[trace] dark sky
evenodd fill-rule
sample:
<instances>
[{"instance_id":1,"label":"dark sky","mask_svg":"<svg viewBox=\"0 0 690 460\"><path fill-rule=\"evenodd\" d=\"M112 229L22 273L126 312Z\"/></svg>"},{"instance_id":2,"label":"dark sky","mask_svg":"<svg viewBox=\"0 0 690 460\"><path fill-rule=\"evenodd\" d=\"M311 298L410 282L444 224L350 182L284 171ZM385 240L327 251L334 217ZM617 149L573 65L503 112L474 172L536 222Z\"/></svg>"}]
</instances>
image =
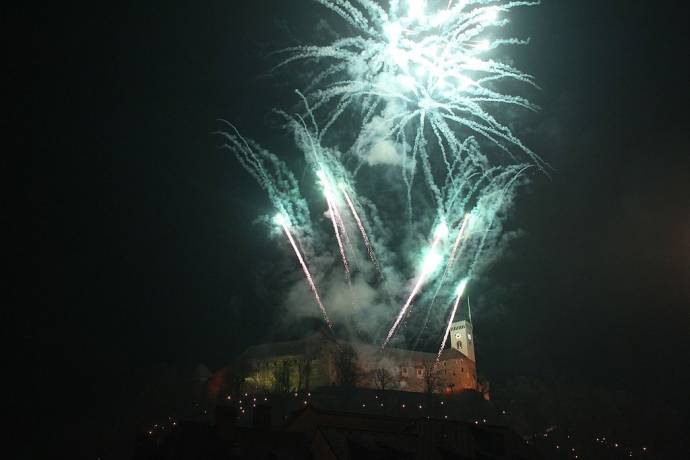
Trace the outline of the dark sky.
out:
<instances>
[{"instance_id":1,"label":"dark sky","mask_svg":"<svg viewBox=\"0 0 690 460\"><path fill-rule=\"evenodd\" d=\"M291 34L309 30L319 8L306 1L227 2L119 2L109 9L60 5L5 14L7 41L15 49L8 62L9 89L20 103L9 116L21 126L12 133L17 148L5 155L20 157L22 194L28 201L28 244L10 249L30 265L17 292L18 306L9 313L21 338L17 362L29 365L25 386L45 404L67 410L69 420L83 420L104 409L103 394L111 394L112 406L127 398L155 365L189 368L201 362L216 369L244 346L273 338L277 331L276 306L262 301L254 280L277 253L262 227L250 223L268 207L259 189L219 145L217 118L233 119L250 136L274 145L280 141L270 109L293 102L289 77L259 78L274 63L267 53L284 45ZM526 233L492 269L487 294L497 306L476 317L480 367L491 376L556 375L628 387L660 379L676 390L688 383L690 312L690 146L688 131L688 17L684 1L546 0L540 7L522 11L515 19L518 32L533 37L529 47L515 51L517 65L535 75L542 89L532 97L544 110L532 118L534 133L526 132L526 141L555 167L551 178L537 176L516 205L513 222ZM59 401L45 394L48 387L60 394Z\"/></svg>"}]
</instances>

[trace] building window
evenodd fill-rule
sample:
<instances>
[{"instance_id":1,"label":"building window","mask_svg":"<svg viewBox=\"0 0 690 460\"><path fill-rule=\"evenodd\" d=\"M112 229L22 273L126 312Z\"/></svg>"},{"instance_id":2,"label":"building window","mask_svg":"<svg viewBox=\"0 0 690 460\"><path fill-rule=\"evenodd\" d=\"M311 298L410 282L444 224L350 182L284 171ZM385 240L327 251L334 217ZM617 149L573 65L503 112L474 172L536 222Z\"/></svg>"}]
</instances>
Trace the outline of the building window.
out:
<instances>
[{"instance_id":1,"label":"building window","mask_svg":"<svg viewBox=\"0 0 690 460\"><path fill-rule=\"evenodd\" d=\"M401 368L402 372L402 375L407 375L407 367L403 367Z\"/></svg>"},{"instance_id":2,"label":"building window","mask_svg":"<svg viewBox=\"0 0 690 460\"><path fill-rule=\"evenodd\" d=\"M417 370L417 376L421 378L422 374L422 370L423 369L419 368Z\"/></svg>"}]
</instances>

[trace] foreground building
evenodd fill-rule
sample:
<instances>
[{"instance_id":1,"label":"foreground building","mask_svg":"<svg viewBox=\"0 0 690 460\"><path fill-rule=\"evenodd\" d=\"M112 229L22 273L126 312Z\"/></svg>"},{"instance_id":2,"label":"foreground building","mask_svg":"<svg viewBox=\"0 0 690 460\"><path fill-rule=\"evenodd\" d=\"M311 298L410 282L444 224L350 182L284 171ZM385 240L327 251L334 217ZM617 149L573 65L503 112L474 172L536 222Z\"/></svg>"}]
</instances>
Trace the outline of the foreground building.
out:
<instances>
[{"instance_id":1,"label":"foreground building","mask_svg":"<svg viewBox=\"0 0 690 460\"><path fill-rule=\"evenodd\" d=\"M254 423L250 426L238 426L236 408L218 406L214 423L190 422L181 423L170 431L153 436L139 436L135 451L134 460L253 459L309 459L350 460L373 459L418 460L539 460L537 452L514 432L506 427L424 417L409 418L323 410L307 406L295 412L280 425L260 413L271 413L265 405L254 408Z\"/></svg>"}]
</instances>

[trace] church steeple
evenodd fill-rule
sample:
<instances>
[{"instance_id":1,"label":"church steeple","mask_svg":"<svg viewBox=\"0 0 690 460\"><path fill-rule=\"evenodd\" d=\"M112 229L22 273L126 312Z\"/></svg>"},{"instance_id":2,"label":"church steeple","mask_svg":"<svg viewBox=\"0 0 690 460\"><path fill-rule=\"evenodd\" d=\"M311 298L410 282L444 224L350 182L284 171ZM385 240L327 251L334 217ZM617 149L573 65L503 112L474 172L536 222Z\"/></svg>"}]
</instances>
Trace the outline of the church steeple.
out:
<instances>
[{"instance_id":1,"label":"church steeple","mask_svg":"<svg viewBox=\"0 0 690 460\"><path fill-rule=\"evenodd\" d=\"M471 361L476 362L475 357L474 343L473 328L471 320L471 312L468 298L468 316L469 320L454 320L451 326L449 339L451 347L461 352L471 360Z\"/></svg>"}]
</instances>

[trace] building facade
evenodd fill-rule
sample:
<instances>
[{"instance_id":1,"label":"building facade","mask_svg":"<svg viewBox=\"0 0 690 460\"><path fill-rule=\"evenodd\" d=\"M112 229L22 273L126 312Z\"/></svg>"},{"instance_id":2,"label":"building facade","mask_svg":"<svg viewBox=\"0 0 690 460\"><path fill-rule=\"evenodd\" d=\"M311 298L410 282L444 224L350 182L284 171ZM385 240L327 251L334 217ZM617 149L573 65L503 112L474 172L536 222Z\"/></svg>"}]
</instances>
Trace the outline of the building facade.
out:
<instances>
[{"instance_id":1,"label":"building facade","mask_svg":"<svg viewBox=\"0 0 690 460\"><path fill-rule=\"evenodd\" d=\"M450 346L443 350L438 360L436 354L387 347L382 351L380 347L366 344L335 342L324 334L318 334L301 340L257 345L246 350L237 364L244 388L253 391L307 391L323 387L337 386L342 375L342 365L338 355L345 348L352 350L352 374L356 388L391 389L414 392L450 393L477 389L477 376L471 323L463 320L452 323L447 342Z\"/></svg>"}]
</instances>

